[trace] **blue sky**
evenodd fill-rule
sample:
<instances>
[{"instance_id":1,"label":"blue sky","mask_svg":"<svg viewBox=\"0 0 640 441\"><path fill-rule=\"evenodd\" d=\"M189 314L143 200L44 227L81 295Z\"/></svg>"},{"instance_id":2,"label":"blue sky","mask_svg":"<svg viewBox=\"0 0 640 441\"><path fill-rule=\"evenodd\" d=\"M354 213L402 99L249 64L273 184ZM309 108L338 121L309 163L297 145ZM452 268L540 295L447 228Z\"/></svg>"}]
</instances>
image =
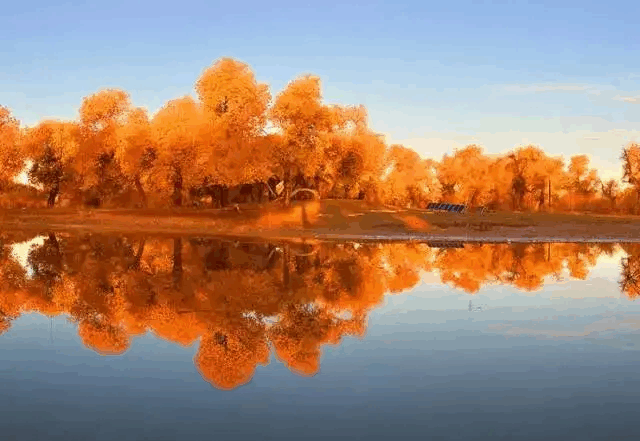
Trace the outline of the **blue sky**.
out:
<instances>
[{"instance_id":1,"label":"blue sky","mask_svg":"<svg viewBox=\"0 0 640 441\"><path fill-rule=\"evenodd\" d=\"M42 118L75 118L82 97L105 87L121 87L130 93L134 102L153 112L170 99L193 92L193 84L203 69L222 56L231 56L251 64L259 80L269 83L274 94L299 74L314 73L322 78L326 102L367 105L373 130L386 134L388 142L404 142L426 157L436 157L471 142L481 143L489 153L497 153L527 142L538 143L549 152L566 156L587 152L606 177L620 175L620 148L628 142L640 138L640 35L636 22L640 8L636 2L491 2L351 2L297 2L111 1L93 5L78 1L54 2L27 0L2 6L0 18L0 104L8 106L24 124L30 125Z\"/></svg>"}]
</instances>

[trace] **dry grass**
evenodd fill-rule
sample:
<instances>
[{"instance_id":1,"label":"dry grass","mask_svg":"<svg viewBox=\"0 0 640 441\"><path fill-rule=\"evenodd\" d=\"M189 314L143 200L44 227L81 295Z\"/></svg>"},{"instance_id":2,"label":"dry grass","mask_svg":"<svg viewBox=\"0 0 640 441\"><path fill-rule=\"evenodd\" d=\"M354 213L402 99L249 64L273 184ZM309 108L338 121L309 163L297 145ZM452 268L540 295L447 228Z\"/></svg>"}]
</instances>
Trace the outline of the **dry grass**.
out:
<instances>
[{"instance_id":1,"label":"dry grass","mask_svg":"<svg viewBox=\"0 0 640 441\"><path fill-rule=\"evenodd\" d=\"M573 239L615 237L621 240L638 238L640 229L640 217L541 213L491 213L484 216L477 214L436 214L418 210L408 210L385 207L373 207L361 201L326 200L298 202L286 209L276 205L256 206L241 206L240 210L230 209L207 209L203 210L183 209L162 210L158 209L110 209L83 210L71 208L10 210L0 210L0 222L5 230L42 230L49 229L58 231L85 230L100 232L118 232L156 234L214 235L237 235L259 237L298 237L347 235L352 236L409 235L424 234L426 238L468 237L475 238L559 237Z\"/></svg>"},{"instance_id":2,"label":"dry grass","mask_svg":"<svg viewBox=\"0 0 640 441\"><path fill-rule=\"evenodd\" d=\"M309 227L317 223L322 208L320 202L315 201L309 202L302 202L294 204L292 207L285 209L268 209L263 212L255 224L260 228L265 229L271 229L299 227Z\"/></svg>"},{"instance_id":3,"label":"dry grass","mask_svg":"<svg viewBox=\"0 0 640 441\"><path fill-rule=\"evenodd\" d=\"M0 209L33 209L46 208L46 196L40 192L32 188L16 184L4 189L4 191L0 192Z\"/></svg>"}]
</instances>

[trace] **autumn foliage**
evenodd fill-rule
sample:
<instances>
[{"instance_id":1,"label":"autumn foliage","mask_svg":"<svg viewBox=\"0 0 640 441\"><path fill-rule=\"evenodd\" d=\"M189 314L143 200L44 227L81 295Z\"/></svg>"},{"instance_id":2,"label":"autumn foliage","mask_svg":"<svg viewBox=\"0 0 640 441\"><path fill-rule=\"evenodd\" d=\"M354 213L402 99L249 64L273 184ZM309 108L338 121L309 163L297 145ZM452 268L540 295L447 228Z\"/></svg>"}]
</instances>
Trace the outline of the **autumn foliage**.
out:
<instances>
[{"instance_id":1,"label":"autumn foliage","mask_svg":"<svg viewBox=\"0 0 640 441\"><path fill-rule=\"evenodd\" d=\"M406 145L389 145L369 127L365 107L336 105L324 103L320 78L308 74L295 79L273 97L268 85L259 82L248 64L229 58L221 58L203 71L195 83L195 95L172 99L153 114L133 105L127 92L116 89L103 89L83 99L75 121L43 121L32 127L21 127L8 109L0 106L0 189L6 189L19 172L27 170L30 184L40 190L49 207L60 202L98 206L200 205L223 206L229 203L229 192L242 188L243 201L259 202L281 198L287 205L298 187L314 189L321 198L364 199L377 203L405 207L424 208L428 202L452 202L499 210L574 211L637 213L640 209L640 147L635 143L622 148L623 181L602 181L584 154L565 159L545 153L539 146L525 145L500 155L487 155L479 145L470 145L444 155L441 159L425 159Z\"/></svg>"},{"instance_id":2,"label":"autumn foliage","mask_svg":"<svg viewBox=\"0 0 640 441\"><path fill-rule=\"evenodd\" d=\"M0 186L4 186L22 169L24 162L24 155L20 152L21 135L18 121L13 117L7 108L0 106Z\"/></svg>"}]
</instances>

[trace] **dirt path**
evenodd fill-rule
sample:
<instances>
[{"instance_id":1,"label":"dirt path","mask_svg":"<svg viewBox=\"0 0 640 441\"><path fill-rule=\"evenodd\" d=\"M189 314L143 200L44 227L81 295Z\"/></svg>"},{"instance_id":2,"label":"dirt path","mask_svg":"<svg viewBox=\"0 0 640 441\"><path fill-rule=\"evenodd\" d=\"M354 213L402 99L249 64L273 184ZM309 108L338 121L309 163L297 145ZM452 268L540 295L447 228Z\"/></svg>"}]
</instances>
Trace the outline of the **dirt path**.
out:
<instances>
[{"instance_id":1,"label":"dirt path","mask_svg":"<svg viewBox=\"0 0 640 441\"><path fill-rule=\"evenodd\" d=\"M504 213L485 216L473 215L438 215L416 210L403 210L383 208L373 209L358 201L323 201L319 203L300 204L287 210L275 207L244 207L240 209L216 210L80 210L64 209L42 210L0 210L0 229L4 232L14 232L38 234L50 231L61 232L93 232L97 233L202 236L219 236L271 240L286 240L413 241L501 242L640 242L640 218L605 216L558 214L530 214Z\"/></svg>"}]
</instances>

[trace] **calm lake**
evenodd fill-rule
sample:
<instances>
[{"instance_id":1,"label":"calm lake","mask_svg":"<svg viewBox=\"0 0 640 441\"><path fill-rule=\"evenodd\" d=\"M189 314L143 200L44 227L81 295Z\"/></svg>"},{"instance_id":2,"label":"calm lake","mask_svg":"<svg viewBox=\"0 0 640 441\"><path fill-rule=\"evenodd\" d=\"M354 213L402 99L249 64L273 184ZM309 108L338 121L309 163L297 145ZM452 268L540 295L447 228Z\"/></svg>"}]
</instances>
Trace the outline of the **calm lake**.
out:
<instances>
[{"instance_id":1,"label":"calm lake","mask_svg":"<svg viewBox=\"0 0 640 441\"><path fill-rule=\"evenodd\" d=\"M324 244L244 243L218 239L46 234L28 238L3 234L0 258L0 430L3 440L71 440L300 439L554 439L607 440L640 439L640 308L640 245L574 244L475 245L467 244Z\"/></svg>"}]
</instances>

